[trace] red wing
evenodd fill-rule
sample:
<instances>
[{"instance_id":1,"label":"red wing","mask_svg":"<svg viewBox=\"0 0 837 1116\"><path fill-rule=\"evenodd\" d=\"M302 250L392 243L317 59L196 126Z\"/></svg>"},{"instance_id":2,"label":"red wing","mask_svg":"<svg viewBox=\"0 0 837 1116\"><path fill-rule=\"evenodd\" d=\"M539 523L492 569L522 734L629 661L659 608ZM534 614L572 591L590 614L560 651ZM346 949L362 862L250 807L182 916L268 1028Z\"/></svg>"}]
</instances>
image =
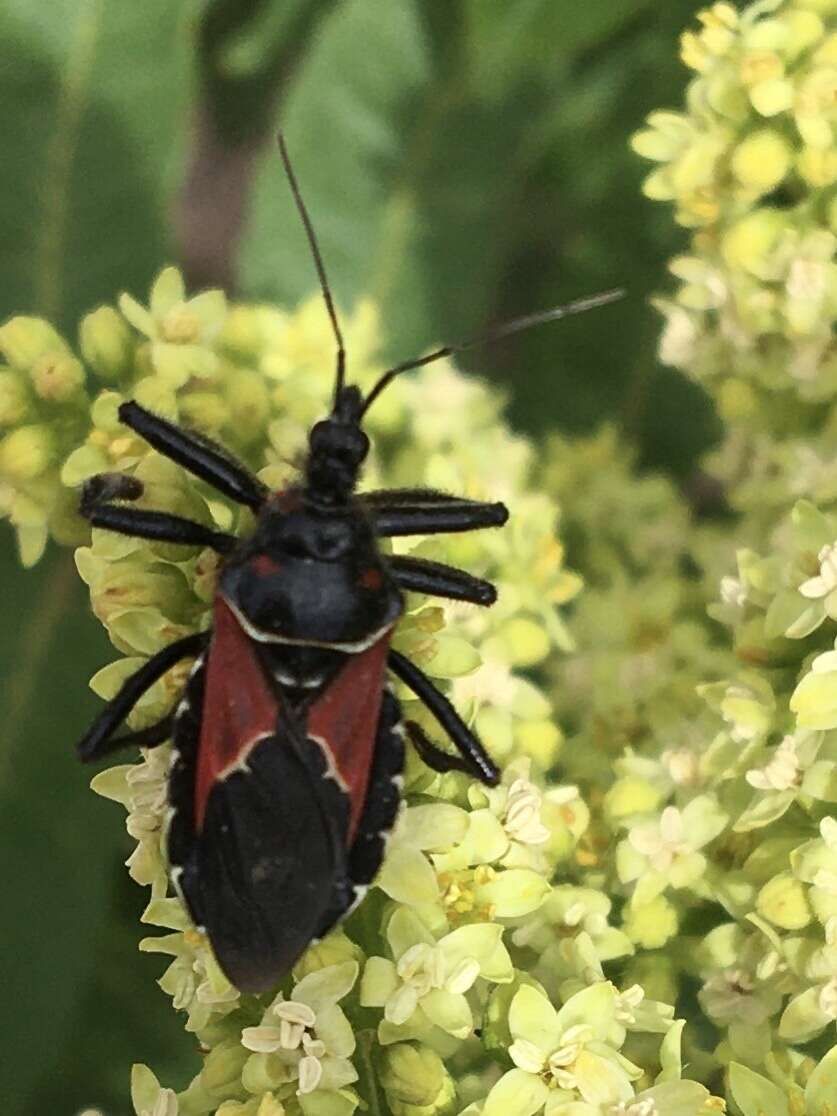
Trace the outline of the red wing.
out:
<instances>
[{"instance_id":1,"label":"red wing","mask_svg":"<svg viewBox=\"0 0 837 1116\"><path fill-rule=\"evenodd\" d=\"M207 659L205 689L195 783L195 826L199 833L202 826L208 797L215 783L243 762L259 739L276 731L278 716L278 706L248 637L220 595L214 603L212 636Z\"/></svg>"},{"instance_id":2,"label":"red wing","mask_svg":"<svg viewBox=\"0 0 837 1116\"><path fill-rule=\"evenodd\" d=\"M347 789L351 802L349 840L353 839L365 802L381 708L391 631L387 632L366 650L350 656L347 662L309 709L307 721L307 734L319 743L337 776Z\"/></svg>"}]
</instances>

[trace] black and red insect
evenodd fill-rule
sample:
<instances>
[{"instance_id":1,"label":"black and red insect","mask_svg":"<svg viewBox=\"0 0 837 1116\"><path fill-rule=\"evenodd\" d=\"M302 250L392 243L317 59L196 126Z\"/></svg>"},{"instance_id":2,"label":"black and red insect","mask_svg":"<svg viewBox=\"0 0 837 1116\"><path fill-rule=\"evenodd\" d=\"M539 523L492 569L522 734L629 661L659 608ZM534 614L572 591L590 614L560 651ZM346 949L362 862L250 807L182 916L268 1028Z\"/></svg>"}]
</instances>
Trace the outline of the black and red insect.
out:
<instances>
[{"instance_id":1,"label":"black and red insect","mask_svg":"<svg viewBox=\"0 0 837 1116\"><path fill-rule=\"evenodd\" d=\"M213 548L221 557L210 630L179 639L150 658L123 686L78 744L81 759L92 762L127 744L151 748L172 739L167 848L172 878L196 925L206 930L221 967L240 991L259 992L276 984L305 949L351 910L378 871L399 806L405 735L432 770L463 771L491 786L499 780L498 768L449 702L418 667L389 646L408 590L488 606L497 598L493 585L462 570L417 558L381 554L378 539L500 527L509 515L504 504L477 501L423 488L354 492L370 444L361 422L376 397L400 373L472 344L449 346L386 371L366 396L346 382L342 335L316 240L281 137L282 159L311 247L338 350L332 413L312 427L302 482L274 493L221 447L128 401L119 408L120 420L163 454L227 497L255 512L255 529L243 539L170 514L130 507L143 492L139 480L124 474L101 474L84 484L80 509L93 526L141 538ZM179 661L195 659L184 693L173 713L146 729L116 733L144 693ZM431 712L458 754L441 751L415 722L403 723L398 702L387 681L390 674L401 680ZM493 337L585 307L582 303L507 323Z\"/></svg>"}]
</instances>

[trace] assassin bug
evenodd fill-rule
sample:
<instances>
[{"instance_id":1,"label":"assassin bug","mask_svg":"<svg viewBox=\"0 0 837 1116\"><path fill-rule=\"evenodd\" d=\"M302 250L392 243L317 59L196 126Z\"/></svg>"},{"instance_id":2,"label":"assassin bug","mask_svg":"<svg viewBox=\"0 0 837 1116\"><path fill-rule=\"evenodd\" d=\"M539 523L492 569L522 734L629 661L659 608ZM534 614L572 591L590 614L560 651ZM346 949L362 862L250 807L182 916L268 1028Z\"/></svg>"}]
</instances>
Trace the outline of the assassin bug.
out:
<instances>
[{"instance_id":1,"label":"assassin bug","mask_svg":"<svg viewBox=\"0 0 837 1116\"><path fill-rule=\"evenodd\" d=\"M302 483L274 493L219 446L128 401L119 408L120 420L155 449L257 516L254 531L243 539L170 514L130 507L143 491L137 478L116 473L93 476L82 488L81 511L93 526L141 538L209 547L221 555L211 631L181 638L154 655L126 681L77 745L82 761L94 761L127 744L150 748L172 739L167 846L172 878L196 925L206 930L222 970L242 992L260 992L276 984L309 945L349 912L376 875L398 810L405 735L432 770L463 771L491 786L499 780L498 768L452 706L417 666L389 646L406 590L488 606L497 598L493 585L462 570L434 562L380 553L377 539L500 527L509 516L504 504L476 501L422 488L354 493L370 445L361 423L371 404L397 375L478 342L448 346L388 369L366 396L345 380L345 347L320 251L282 137L279 150L313 258L338 351L332 412L311 429ZM141 696L175 664L195 659L184 693L174 712L144 730L116 733ZM399 704L387 682L387 671L402 681L430 711L459 754L438 749L416 722L402 723ZM609 294L509 322L487 337L497 337L615 298Z\"/></svg>"}]
</instances>

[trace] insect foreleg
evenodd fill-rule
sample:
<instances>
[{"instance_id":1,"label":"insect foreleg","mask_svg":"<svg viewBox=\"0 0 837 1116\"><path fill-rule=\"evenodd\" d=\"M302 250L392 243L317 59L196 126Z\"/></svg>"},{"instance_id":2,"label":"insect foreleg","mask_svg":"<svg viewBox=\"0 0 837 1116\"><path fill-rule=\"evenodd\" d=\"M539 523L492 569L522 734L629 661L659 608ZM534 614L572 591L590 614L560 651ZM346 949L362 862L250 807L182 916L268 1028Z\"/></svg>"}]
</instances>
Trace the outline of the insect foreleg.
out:
<instances>
[{"instance_id":1,"label":"insect foreleg","mask_svg":"<svg viewBox=\"0 0 837 1116\"><path fill-rule=\"evenodd\" d=\"M152 447L235 501L256 510L261 507L267 496L267 488L239 462L209 439L193 431L186 431L150 412L134 401L122 403L119 409L120 420L146 440Z\"/></svg>"}]
</instances>

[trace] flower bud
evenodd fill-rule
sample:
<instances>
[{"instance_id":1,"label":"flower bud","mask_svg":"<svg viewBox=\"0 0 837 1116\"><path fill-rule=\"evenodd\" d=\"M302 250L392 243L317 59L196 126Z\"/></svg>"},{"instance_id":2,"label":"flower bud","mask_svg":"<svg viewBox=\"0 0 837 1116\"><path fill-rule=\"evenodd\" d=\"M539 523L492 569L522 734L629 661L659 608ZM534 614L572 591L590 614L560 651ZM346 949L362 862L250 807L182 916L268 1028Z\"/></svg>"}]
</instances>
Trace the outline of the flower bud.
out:
<instances>
[{"instance_id":1,"label":"flower bud","mask_svg":"<svg viewBox=\"0 0 837 1116\"><path fill-rule=\"evenodd\" d=\"M773 189L783 180L791 164L791 150L786 140L777 132L771 129L761 129L747 137L734 151L731 162L733 173L742 186L756 195L764 194Z\"/></svg>"},{"instance_id":2,"label":"flower bud","mask_svg":"<svg viewBox=\"0 0 837 1116\"><path fill-rule=\"evenodd\" d=\"M105 381L118 381L129 371L134 348L132 333L124 319L112 306L101 306L85 316L80 325L79 340L82 356L95 374Z\"/></svg>"},{"instance_id":3,"label":"flower bud","mask_svg":"<svg viewBox=\"0 0 837 1116\"><path fill-rule=\"evenodd\" d=\"M444 1116L453 1111L456 1095L453 1081L438 1055L428 1047L404 1043L389 1047L384 1057L380 1077L393 1116Z\"/></svg>"},{"instance_id":4,"label":"flower bud","mask_svg":"<svg viewBox=\"0 0 837 1116\"><path fill-rule=\"evenodd\" d=\"M207 391L195 391L181 397L179 404L181 418L184 423L211 436L216 436L231 420L231 412L227 403L218 393Z\"/></svg>"},{"instance_id":5,"label":"flower bud","mask_svg":"<svg viewBox=\"0 0 837 1116\"><path fill-rule=\"evenodd\" d=\"M0 475L13 481L22 482L32 480L44 473L51 463L54 455L54 448L50 431L44 425L28 425L13 431L0 441Z\"/></svg>"},{"instance_id":6,"label":"flower bud","mask_svg":"<svg viewBox=\"0 0 837 1116\"><path fill-rule=\"evenodd\" d=\"M762 888L757 897L756 906L759 914L773 924L785 930L799 930L808 925L811 920L811 913L807 898L805 886L788 872L783 872L769 880Z\"/></svg>"},{"instance_id":7,"label":"flower bud","mask_svg":"<svg viewBox=\"0 0 837 1116\"><path fill-rule=\"evenodd\" d=\"M39 318L24 316L16 316L0 327L0 350L12 366L24 370L29 370L41 356L51 350L66 351L67 345L54 328L46 321Z\"/></svg>"},{"instance_id":8,"label":"flower bud","mask_svg":"<svg viewBox=\"0 0 837 1116\"><path fill-rule=\"evenodd\" d=\"M293 969L294 980L298 983L306 976L321 969L349 961L361 963L363 959L363 951L342 932L336 931L318 941L307 949Z\"/></svg>"},{"instance_id":9,"label":"flower bud","mask_svg":"<svg viewBox=\"0 0 837 1116\"><path fill-rule=\"evenodd\" d=\"M65 402L79 393L84 384L84 371L81 363L67 352L60 350L51 350L37 359L31 370L31 378L37 395L46 402L59 403Z\"/></svg>"},{"instance_id":10,"label":"flower bud","mask_svg":"<svg viewBox=\"0 0 837 1116\"><path fill-rule=\"evenodd\" d=\"M255 371L239 370L229 374L225 379L224 387L231 420L236 437L247 443L261 438L268 420L270 409L270 398L268 388L263 376Z\"/></svg>"},{"instance_id":11,"label":"flower bud","mask_svg":"<svg viewBox=\"0 0 837 1116\"><path fill-rule=\"evenodd\" d=\"M25 384L22 378L14 372L9 370L2 370L0 374L0 425L15 425L21 423L26 416L29 406Z\"/></svg>"},{"instance_id":12,"label":"flower bud","mask_svg":"<svg viewBox=\"0 0 837 1116\"><path fill-rule=\"evenodd\" d=\"M678 932L678 919L676 910L664 896L658 896L650 902L628 907L625 914L623 929L634 943L644 949L659 949Z\"/></svg>"},{"instance_id":13,"label":"flower bud","mask_svg":"<svg viewBox=\"0 0 837 1116\"><path fill-rule=\"evenodd\" d=\"M249 1051L243 1048L235 1037L223 1041L213 1048L206 1057L200 1075L201 1085L207 1090L222 1098L234 1092L241 1093L240 1080L243 1067L249 1056Z\"/></svg>"}]
</instances>

